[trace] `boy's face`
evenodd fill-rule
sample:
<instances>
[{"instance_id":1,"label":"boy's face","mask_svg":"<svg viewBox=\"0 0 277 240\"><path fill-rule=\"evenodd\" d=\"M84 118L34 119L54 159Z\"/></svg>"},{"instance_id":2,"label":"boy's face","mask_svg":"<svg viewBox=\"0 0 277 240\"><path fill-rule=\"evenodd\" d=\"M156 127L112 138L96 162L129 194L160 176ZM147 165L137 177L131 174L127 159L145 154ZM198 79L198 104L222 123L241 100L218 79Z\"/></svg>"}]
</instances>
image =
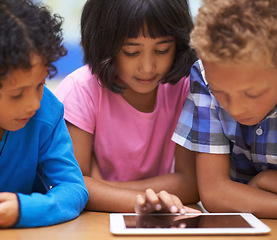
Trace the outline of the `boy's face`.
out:
<instances>
[{"instance_id":1,"label":"boy's face","mask_svg":"<svg viewBox=\"0 0 277 240\"><path fill-rule=\"evenodd\" d=\"M221 64L221 63L202 61L205 69L205 76L212 92L218 101L224 108L235 120L244 125L248 125L249 126L257 124L262 121L269 112L274 108L277 103L277 69L271 69L262 67L257 64L240 65L236 64Z\"/></svg>"},{"instance_id":2,"label":"boy's face","mask_svg":"<svg viewBox=\"0 0 277 240\"><path fill-rule=\"evenodd\" d=\"M48 67L42 64L41 59L35 55L32 60L32 65L33 67L29 70L17 69L13 71L2 80L2 88L0 88L0 133L2 133L6 130L15 131L23 128L26 124L39 108L43 93L43 86L46 78L48 74Z\"/></svg>"}]
</instances>

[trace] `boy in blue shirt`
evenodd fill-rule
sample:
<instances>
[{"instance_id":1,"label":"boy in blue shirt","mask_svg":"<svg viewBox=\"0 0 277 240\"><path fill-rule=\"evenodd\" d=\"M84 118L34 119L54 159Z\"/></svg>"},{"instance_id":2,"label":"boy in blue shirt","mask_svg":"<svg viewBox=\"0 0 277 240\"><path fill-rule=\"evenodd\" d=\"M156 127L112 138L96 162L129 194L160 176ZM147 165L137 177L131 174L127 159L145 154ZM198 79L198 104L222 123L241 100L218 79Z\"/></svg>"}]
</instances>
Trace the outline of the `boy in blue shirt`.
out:
<instances>
[{"instance_id":1,"label":"boy in blue shirt","mask_svg":"<svg viewBox=\"0 0 277 240\"><path fill-rule=\"evenodd\" d=\"M196 152L197 164L197 177L200 196L202 203L207 210L213 212L250 212L261 218L277 218L277 106L277 0L230 0L226 1L206 0L199 11L194 29L191 35L191 42L201 60L196 62L191 71L191 92L186 101L173 137L175 142L191 150Z\"/></svg>"},{"instance_id":2,"label":"boy in blue shirt","mask_svg":"<svg viewBox=\"0 0 277 240\"><path fill-rule=\"evenodd\" d=\"M45 79L48 75L52 76L57 71L52 63L67 53L62 44L61 27L62 20L58 17L52 17L46 8L37 6L27 0L0 0L0 144L0 228L7 227L28 227L45 226L60 223L77 217L84 208L88 198L88 193L84 184L82 174L74 157L72 143L63 118L63 106L44 85ZM50 187L47 192L43 191L42 183Z\"/></svg>"}]
</instances>

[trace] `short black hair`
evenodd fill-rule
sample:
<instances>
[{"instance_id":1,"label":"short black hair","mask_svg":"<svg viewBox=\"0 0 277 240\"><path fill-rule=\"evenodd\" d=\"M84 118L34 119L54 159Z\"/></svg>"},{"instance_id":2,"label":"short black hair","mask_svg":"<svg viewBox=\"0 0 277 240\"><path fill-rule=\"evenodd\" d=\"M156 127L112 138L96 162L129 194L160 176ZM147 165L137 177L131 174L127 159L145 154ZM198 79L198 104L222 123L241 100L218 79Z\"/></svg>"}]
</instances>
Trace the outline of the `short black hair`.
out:
<instances>
[{"instance_id":1,"label":"short black hair","mask_svg":"<svg viewBox=\"0 0 277 240\"><path fill-rule=\"evenodd\" d=\"M120 50L126 37L135 38L143 31L143 34L154 38L171 35L176 37L176 52L173 66L167 75L161 82L174 84L179 81L182 77L189 75L191 66L197 59L195 51L189 46L190 38L190 33L193 27L193 24L188 5L187 0L88 0L83 9L81 20L81 42L84 53L84 63L90 66L92 74L96 75L101 85L106 87L114 92L119 93L123 91L121 87L115 83L116 75L115 57Z\"/></svg>"},{"instance_id":2,"label":"short black hair","mask_svg":"<svg viewBox=\"0 0 277 240\"><path fill-rule=\"evenodd\" d=\"M57 15L52 16L49 10L45 7L37 5L29 0L0 0L0 79L6 76L10 72L16 69L29 69L32 67L31 60L33 54L35 54L42 58L44 64L49 67L49 76L51 77L55 75L57 71L56 67L52 63L59 59L62 56L66 55L67 51L62 44L63 39L61 26L63 19Z\"/></svg>"}]
</instances>

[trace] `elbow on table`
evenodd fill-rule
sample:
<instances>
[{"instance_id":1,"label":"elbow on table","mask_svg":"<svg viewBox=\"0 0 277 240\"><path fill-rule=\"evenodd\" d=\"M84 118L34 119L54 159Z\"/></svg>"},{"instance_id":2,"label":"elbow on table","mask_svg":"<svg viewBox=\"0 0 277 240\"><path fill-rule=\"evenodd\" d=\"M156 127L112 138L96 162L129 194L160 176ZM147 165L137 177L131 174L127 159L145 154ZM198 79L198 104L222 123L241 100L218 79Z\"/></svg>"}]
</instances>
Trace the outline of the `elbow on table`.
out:
<instances>
[{"instance_id":1,"label":"elbow on table","mask_svg":"<svg viewBox=\"0 0 277 240\"><path fill-rule=\"evenodd\" d=\"M215 194L211 193L212 194L206 193L200 193L200 199L202 204L206 211L213 213L214 211L214 213L218 212L222 212L222 209L220 209L220 205L221 205L218 198Z\"/></svg>"}]
</instances>

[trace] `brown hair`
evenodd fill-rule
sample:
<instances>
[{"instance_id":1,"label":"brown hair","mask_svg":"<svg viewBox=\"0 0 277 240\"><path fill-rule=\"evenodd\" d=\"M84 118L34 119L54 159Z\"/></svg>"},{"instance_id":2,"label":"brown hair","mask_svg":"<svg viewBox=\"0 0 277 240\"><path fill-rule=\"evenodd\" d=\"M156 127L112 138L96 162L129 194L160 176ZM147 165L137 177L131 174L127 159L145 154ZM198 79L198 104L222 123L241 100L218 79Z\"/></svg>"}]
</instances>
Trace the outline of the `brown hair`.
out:
<instances>
[{"instance_id":1,"label":"brown hair","mask_svg":"<svg viewBox=\"0 0 277 240\"><path fill-rule=\"evenodd\" d=\"M270 67L277 67L277 0L203 0L203 6L199 9L199 13L196 19L195 27L191 34L191 44L196 50L199 57L207 61L221 61L237 63L254 62L258 62Z\"/></svg>"}]
</instances>

